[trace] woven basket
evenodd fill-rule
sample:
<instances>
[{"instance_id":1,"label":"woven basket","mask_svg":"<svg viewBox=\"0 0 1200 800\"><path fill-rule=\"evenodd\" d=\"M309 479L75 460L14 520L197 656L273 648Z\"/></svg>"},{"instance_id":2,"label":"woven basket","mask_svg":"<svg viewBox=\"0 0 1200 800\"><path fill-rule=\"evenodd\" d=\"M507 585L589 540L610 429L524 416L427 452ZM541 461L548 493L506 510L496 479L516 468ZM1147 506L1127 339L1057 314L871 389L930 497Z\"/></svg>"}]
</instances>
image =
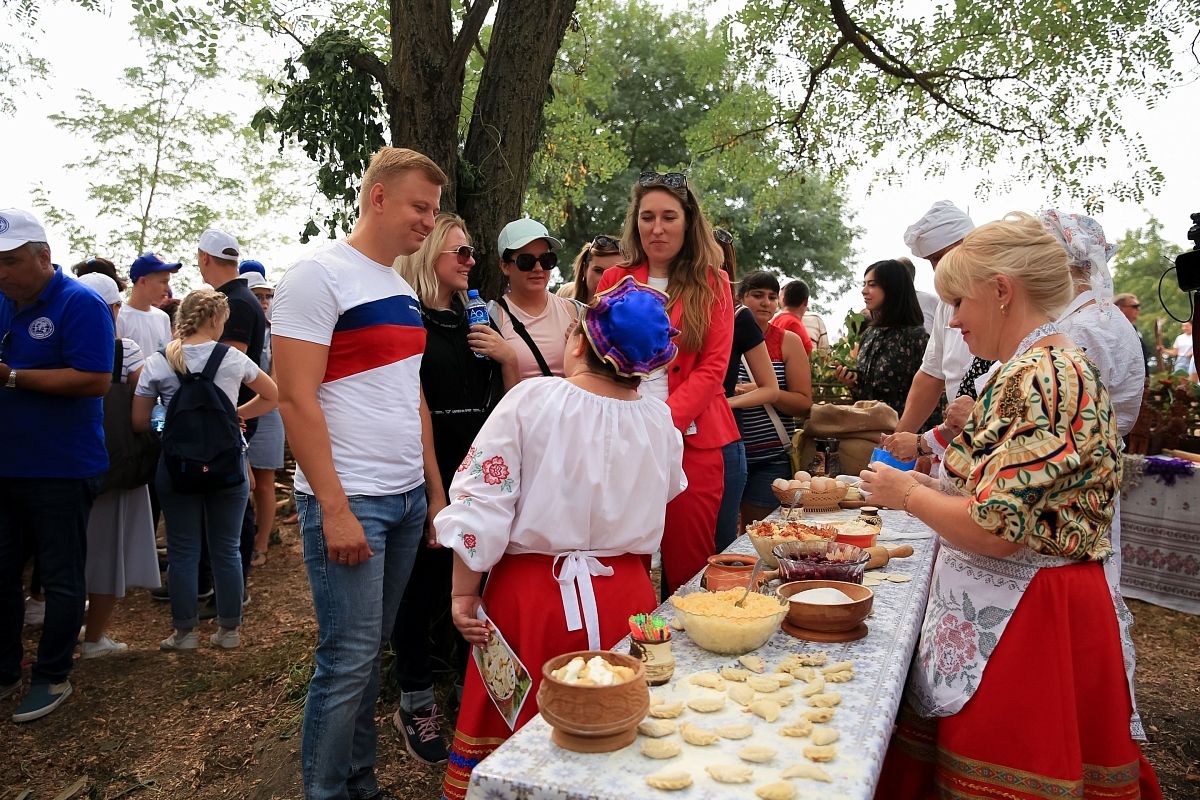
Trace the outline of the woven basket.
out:
<instances>
[{"instance_id":1,"label":"woven basket","mask_svg":"<svg viewBox=\"0 0 1200 800\"><path fill-rule=\"evenodd\" d=\"M803 506L806 512L835 511L840 509L840 502L847 495L847 487L840 487L822 492L806 491L803 500Z\"/></svg>"}]
</instances>

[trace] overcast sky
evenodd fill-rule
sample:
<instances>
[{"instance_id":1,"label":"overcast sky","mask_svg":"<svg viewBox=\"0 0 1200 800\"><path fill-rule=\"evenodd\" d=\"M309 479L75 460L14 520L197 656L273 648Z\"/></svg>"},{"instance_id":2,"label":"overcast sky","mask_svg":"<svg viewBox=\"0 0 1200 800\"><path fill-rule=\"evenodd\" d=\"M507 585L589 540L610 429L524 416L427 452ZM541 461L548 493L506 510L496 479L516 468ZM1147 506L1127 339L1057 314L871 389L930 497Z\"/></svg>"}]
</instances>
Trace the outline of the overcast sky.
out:
<instances>
[{"instance_id":1,"label":"overcast sky","mask_svg":"<svg viewBox=\"0 0 1200 800\"><path fill-rule=\"evenodd\" d=\"M36 94L17 98L18 112L0 122L0 138L7 158L0 206L32 207L31 189L40 180L56 203L77 212L85 208L80 180L62 167L77 156L82 144L56 129L46 118L50 113L71 111L76 92L85 87L103 99L121 103L118 81L121 69L131 64L139 52L130 39L127 8L122 7L107 15L80 10L71 3L43 4L41 20L42 33L34 40L11 27L0 33L0 41L15 42L18 37L51 63L50 80L35 88ZM1013 192L977 198L973 192L982 175L979 170L955 170L940 178L928 180L917 166L894 186L874 185L870 169L853 177L848 186L849 205L863 234L856 242L856 270L879 259L905 254L902 232L936 200L949 198L968 211L978 225L1014 209L1035 211L1061 200L1017 179ZM1200 211L1200 174L1194 127L1200 102L1200 85L1194 82L1176 90L1153 109L1133 99L1125 104L1126 126L1142 135L1151 160L1166 177L1162 192L1141 205L1110 202L1098 217L1112 241L1129 229L1142 226L1152 214L1163 221L1168 240L1183 244L1191 212ZM247 255L259 258L278 274L306 248L297 243ZM260 103L252 97L218 93L211 100L247 120ZM838 328L845 311L862 303L856 291L843 298L820 298L833 311L826 315L831 330ZM50 231L55 260L67 264L86 254L67 253L62 232ZM255 54L264 69L278 66L288 52L281 43L278 54L260 50ZM918 287L932 292L932 276L926 262L918 262ZM278 221L283 232L298 231L303 219L302 211L296 219ZM731 3L721 3L708 11L715 16ZM990 169L992 179L1004 177L1004 170Z\"/></svg>"}]
</instances>

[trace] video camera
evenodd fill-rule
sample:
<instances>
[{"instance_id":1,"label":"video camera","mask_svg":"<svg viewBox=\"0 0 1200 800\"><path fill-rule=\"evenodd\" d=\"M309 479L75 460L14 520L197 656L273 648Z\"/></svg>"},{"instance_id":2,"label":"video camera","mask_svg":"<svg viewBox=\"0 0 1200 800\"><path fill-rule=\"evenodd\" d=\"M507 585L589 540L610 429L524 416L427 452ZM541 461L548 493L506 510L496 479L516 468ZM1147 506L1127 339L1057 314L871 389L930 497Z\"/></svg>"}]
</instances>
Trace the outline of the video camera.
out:
<instances>
[{"instance_id":1,"label":"video camera","mask_svg":"<svg viewBox=\"0 0 1200 800\"><path fill-rule=\"evenodd\" d=\"M1193 248L1178 255L1175 260L1176 277L1180 290L1184 292L1194 292L1200 290L1200 213L1191 213L1190 218L1193 223L1188 232L1187 237L1193 244Z\"/></svg>"}]
</instances>

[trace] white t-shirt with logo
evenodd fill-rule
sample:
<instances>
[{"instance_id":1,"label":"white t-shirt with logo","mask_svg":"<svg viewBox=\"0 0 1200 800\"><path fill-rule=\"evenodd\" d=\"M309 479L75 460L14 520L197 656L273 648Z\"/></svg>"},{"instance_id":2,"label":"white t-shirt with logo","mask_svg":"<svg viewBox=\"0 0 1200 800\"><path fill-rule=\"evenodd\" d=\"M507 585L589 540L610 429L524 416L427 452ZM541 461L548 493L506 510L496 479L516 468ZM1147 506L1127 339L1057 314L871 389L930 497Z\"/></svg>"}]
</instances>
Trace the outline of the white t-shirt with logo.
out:
<instances>
[{"instance_id":1,"label":"white t-shirt with logo","mask_svg":"<svg viewBox=\"0 0 1200 800\"><path fill-rule=\"evenodd\" d=\"M151 353L145 362L135 392L137 396L161 399L164 406L168 405L179 387L179 379L163 353ZM230 400L236 408L239 391L242 384L254 381L260 372L259 368L248 356L231 346L224 355L214 378L214 383ZM215 346L215 340L203 343L183 345L184 360L189 372L202 372Z\"/></svg>"},{"instance_id":2,"label":"white t-shirt with logo","mask_svg":"<svg viewBox=\"0 0 1200 800\"><path fill-rule=\"evenodd\" d=\"M118 337L131 339L137 343L145 356L164 350L173 337L170 316L160 309L152 306L148 311L141 311L125 303L121 307L116 324L116 333Z\"/></svg>"},{"instance_id":3,"label":"white t-shirt with logo","mask_svg":"<svg viewBox=\"0 0 1200 800\"><path fill-rule=\"evenodd\" d=\"M420 411L420 368L426 337L415 292L389 265L378 264L341 240L324 244L291 267L277 285L272 310L272 336L328 346L328 362L317 396L329 430L334 466L347 495L386 496L405 493L424 482ZM296 490L309 494L314 493L300 468L295 475Z\"/></svg>"}]
</instances>

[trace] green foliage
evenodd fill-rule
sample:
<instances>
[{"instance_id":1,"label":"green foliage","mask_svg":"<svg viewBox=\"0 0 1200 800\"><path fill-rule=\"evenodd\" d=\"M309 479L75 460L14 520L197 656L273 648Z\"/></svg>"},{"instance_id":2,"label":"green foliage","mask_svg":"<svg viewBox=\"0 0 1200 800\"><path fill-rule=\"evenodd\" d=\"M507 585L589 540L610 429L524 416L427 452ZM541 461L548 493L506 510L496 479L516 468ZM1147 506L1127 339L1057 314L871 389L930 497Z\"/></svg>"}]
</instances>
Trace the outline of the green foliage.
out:
<instances>
[{"instance_id":1,"label":"green foliage","mask_svg":"<svg viewBox=\"0 0 1200 800\"><path fill-rule=\"evenodd\" d=\"M277 111L266 106L256 114L251 125L264 136L268 128L279 129L281 150L294 137L308 158L319 165L316 176L318 190L333 203L332 213L323 220L330 238L350 229L356 210L358 183L372 154L386 144L382 120L386 118L385 109L374 80L370 76L351 67L354 60L369 52L361 40L346 30L331 30L322 33L297 56L286 60L284 67L284 80L270 83L268 91L283 98ZM318 233L317 221L310 219L300 239L305 242Z\"/></svg>"},{"instance_id":2,"label":"green foliage","mask_svg":"<svg viewBox=\"0 0 1200 800\"><path fill-rule=\"evenodd\" d=\"M1139 201L1162 186L1163 176L1152 163L1140 136L1124 127L1122 101L1152 105L1181 80L1171 42L1200 20L1200 6L1189 2L1146 3L1141 0L1086 2L984 0L939 3L931 9L895 0L849 4L841 0L747 0L733 16L738 33L730 42L743 70L764 76L776 100L770 113L744 118L720 148L747 136L778 135L787 139L790 159L799 168L819 168L839 177L881 155L897 166L880 178L897 180L903 163L923 165L932 176L953 164L984 167L997 163L1011 163L1020 182L1038 181L1050 185L1097 211L1107 199ZM1010 185L984 178L979 191L1007 191ZM1122 177L1105 183L1104 171L1114 167Z\"/></svg>"},{"instance_id":3,"label":"green foliage","mask_svg":"<svg viewBox=\"0 0 1200 800\"><path fill-rule=\"evenodd\" d=\"M639 0L593 0L578 6L579 25L567 34L552 81L553 99L546 106L543 142L535 158L525 210L560 234L573 249L600 233L620 234L632 184L643 169L685 169L712 222L734 233L740 275L760 268L805 278L814 289L814 306L819 305L822 282L832 297L849 287L852 230L847 227L845 201L840 191L814 173L795 174L784 166L778 137L747 138L724 150L713 150L710 143L771 109L773 99L730 58L727 26L709 27L701 11L663 12L658 6Z\"/></svg>"},{"instance_id":4,"label":"green foliage","mask_svg":"<svg viewBox=\"0 0 1200 800\"><path fill-rule=\"evenodd\" d=\"M1157 320L1164 320L1163 342L1169 348L1181 330L1178 319L1186 319L1189 309L1187 297L1179 292L1173 272L1162 280L1162 304L1159 300L1159 282L1164 272L1172 266L1175 255L1183 248L1164 239L1162 222L1151 216L1145 227L1130 230L1118 241L1116 254L1111 265L1113 270L1114 293L1134 293L1140 301L1141 313L1136 326L1143 339L1152 349L1155 345L1155 325Z\"/></svg>"},{"instance_id":5,"label":"green foliage","mask_svg":"<svg viewBox=\"0 0 1200 800\"><path fill-rule=\"evenodd\" d=\"M166 256L188 259L202 230L216 223L231 228L249 247L268 238L258 226L298 200L286 184L290 165L283 159L273 157L248 128L241 128L229 114L208 112L203 90L219 77L229 77L202 52L141 40L149 55L137 66L126 68L121 81L129 104L115 106L84 90L70 111L50 116L56 126L75 135L81 142L79 159L65 166L87 184L85 195L92 206L85 221L53 200L42 187L36 187L33 200L47 221L65 229L74 252L107 256L118 263L128 263L144 250L162 251Z\"/></svg>"}]
</instances>

